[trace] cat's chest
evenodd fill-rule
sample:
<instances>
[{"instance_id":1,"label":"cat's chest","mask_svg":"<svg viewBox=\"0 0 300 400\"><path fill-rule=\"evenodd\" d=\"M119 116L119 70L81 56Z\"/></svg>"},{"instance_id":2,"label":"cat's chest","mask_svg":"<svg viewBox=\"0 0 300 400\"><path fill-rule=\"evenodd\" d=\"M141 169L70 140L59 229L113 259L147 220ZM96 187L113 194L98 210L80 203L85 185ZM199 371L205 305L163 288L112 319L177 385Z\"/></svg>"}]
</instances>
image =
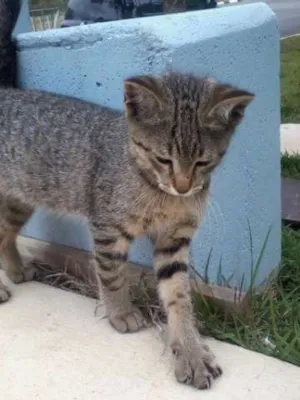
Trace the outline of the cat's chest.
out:
<instances>
[{"instance_id":1,"label":"cat's chest","mask_svg":"<svg viewBox=\"0 0 300 400\"><path fill-rule=\"evenodd\" d=\"M130 224L130 230L139 235L146 234L155 234L155 233L168 230L168 228L191 219L197 220L199 216L200 212L195 201L179 199L169 199L162 198L160 201L153 199L144 204L140 204L136 209L131 211L126 222Z\"/></svg>"}]
</instances>

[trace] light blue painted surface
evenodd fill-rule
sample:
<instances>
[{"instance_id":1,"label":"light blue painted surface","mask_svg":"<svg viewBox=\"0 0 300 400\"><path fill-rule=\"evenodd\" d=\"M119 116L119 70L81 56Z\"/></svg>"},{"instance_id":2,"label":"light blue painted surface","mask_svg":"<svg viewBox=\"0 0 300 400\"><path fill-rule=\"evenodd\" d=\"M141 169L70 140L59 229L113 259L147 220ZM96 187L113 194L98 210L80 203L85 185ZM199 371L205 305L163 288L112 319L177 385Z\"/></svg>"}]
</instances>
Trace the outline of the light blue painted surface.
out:
<instances>
[{"instance_id":1,"label":"light blue painted surface","mask_svg":"<svg viewBox=\"0 0 300 400\"><path fill-rule=\"evenodd\" d=\"M245 273L247 286L250 278L252 251L254 263L258 258L268 231L272 229L257 278L257 283L261 283L279 263L281 254L280 185L280 139L279 32L274 14L264 3L251 5L99 24L23 35L19 36L21 77L20 82L23 87L36 88L74 96L122 110L122 80L134 74L159 73L169 69L210 75L250 90L256 94L256 99L247 111L245 120L238 131L223 165L214 176L211 201L206 217L194 240L191 253L192 262L202 274L210 251L212 249L209 271L211 282L217 282L220 261L222 257L222 272L226 279L234 275L231 284L238 284ZM37 213L23 232L26 235L91 250L93 244L86 228L78 229L75 234L73 223L53 221L47 214ZM150 266L152 261L152 245L143 238L133 243L131 259ZM249 224L251 228L253 252L250 245Z\"/></svg>"},{"instance_id":2,"label":"light blue painted surface","mask_svg":"<svg viewBox=\"0 0 300 400\"><path fill-rule=\"evenodd\" d=\"M21 0L22 7L21 10L20 16L18 20L14 31L14 35L17 35L21 33L29 32L32 30L31 27L31 23L29 15L29 4L28 0Z\"/></svg>"}]
</instances>

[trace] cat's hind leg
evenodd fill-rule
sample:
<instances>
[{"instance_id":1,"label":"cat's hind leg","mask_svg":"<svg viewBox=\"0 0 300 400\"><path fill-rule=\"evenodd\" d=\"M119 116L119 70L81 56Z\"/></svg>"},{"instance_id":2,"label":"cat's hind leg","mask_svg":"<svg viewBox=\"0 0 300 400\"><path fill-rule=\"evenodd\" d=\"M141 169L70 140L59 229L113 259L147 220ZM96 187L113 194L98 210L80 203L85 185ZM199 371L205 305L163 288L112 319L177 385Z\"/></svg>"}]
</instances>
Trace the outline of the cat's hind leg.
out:
<instances>
[{"instance_id":1,"label":"cat's hind leg","mask_svg":"<svg viewBox=\"0 0 300 400\"><path fill-rule=\"evenodd\" d=\"M1 265L9 278L15 283L19 283L31 280L34 278L35 270L31 267L26 268L22 263L22 261L16 246L16 240L17 236L24 225L29 219L34 211L33 207L30 206L17 199L6 196L1 196L0 209L0 249ZM2 292L3 298L5 298L4 291L9 292L5 289L3 283L0 289Z\"/></svg>"}]
</instances>

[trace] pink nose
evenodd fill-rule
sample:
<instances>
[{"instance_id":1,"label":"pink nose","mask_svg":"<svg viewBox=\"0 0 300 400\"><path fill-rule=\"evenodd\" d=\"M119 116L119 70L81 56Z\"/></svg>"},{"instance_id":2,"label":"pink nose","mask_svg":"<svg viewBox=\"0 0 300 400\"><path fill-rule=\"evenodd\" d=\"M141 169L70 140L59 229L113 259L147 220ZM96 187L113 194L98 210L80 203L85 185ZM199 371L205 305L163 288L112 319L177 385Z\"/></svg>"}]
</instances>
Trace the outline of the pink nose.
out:
<instances>
[{"instance_id":1,"label":"pink nose","mask_svg":"<svg viewBox=\"0 0 300 400\"><path fill-rule=\"evenodd\" d=\"M187 193L190 189L191 185L191 180L189 176L182 174L178 174L174 176L174 181L173 183L174 187L178 193L183 194Z\"/></svg>"}]
</instances>

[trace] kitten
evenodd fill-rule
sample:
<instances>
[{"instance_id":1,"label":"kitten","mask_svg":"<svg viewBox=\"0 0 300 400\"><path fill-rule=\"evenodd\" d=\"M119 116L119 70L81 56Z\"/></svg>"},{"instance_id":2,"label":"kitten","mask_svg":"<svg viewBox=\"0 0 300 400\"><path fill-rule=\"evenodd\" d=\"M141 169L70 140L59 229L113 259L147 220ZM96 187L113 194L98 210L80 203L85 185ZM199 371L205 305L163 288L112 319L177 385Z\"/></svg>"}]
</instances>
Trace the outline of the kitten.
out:
<instances>
[{"instance_id":1,"label":"kitten","mask_svg":"<svg viewBox=\"0 0 300 400\"><path fill-rule=\"evenodd\" d=\"M208 79L180 73L172 73L161 76L135 76L124 81L125 115L107 108L63 96L37 91L8 88L0 90L0 190L1 206L0 231L2 246L3 267L9 277L17 283L33 278L34 270L23 267L15 243L16 237L38 205L46 206L57 212L78 213L89 220L95 243L95 258L110 323L119 332L136 332L144 326L144 319L140 311L131 304L126 276L126 264L130 243L138 236L146 234L153 239L155 267L160 298L168 316L168 329L170 345L175 358L175 375L179 382L191 384L200 389L210 388L213 379L221 375L222 371L213 354L198 334L194 322L188 274L189 244L200 222L207 200L212 172L223 158L235 130L243 118L244 112L254 96L246 91ZM0 0L1 20L1 45L9 45L6 31L11 30L16 16L12 17L11 1ZM9 298L8 290L1 283L0 302ZM2 59L0 77L7 66ZM1 48L4 55L8 48Z\"/></svg>"}]
</instances>

